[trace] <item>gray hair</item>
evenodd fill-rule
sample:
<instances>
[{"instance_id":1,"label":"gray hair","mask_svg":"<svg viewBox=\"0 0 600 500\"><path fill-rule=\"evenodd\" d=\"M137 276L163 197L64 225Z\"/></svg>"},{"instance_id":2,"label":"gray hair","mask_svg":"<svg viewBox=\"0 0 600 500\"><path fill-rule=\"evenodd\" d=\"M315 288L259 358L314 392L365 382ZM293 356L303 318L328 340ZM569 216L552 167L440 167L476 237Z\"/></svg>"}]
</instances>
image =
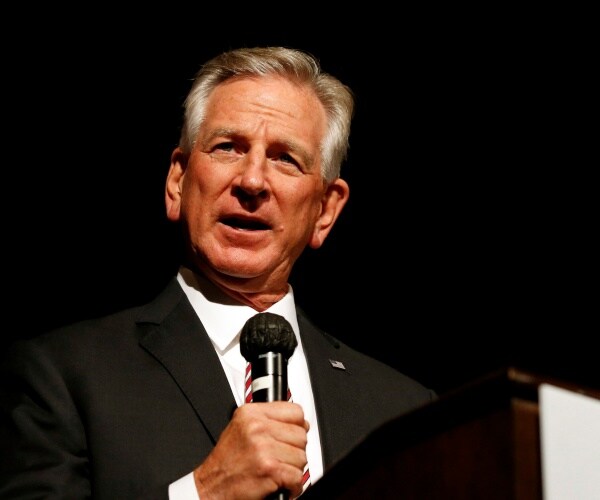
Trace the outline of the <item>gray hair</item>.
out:
<instances>
[{"instance_id":1,"label":"gray hair","mask_svg":"<svg viewBox=\"0 0 600 500\"><path fill-rule=\"evenodd\" d=\"M311 88L324 107L328 122L326 134L320 147L321 155L321 173L324 180L329 183L339 176L342 164L347 158L351 122L354 108L354 95L350 88L334 77L321 69L319 61L312 55L303 51L282 47L256 47L235 49L223 53L206 62L196 74L191 89L184 102L184 116L179 145L185 154L191 154L202 123L205 116L207 103L211 93L219 84L233 77L278 75Z\"/></svg>"}]
</instances>

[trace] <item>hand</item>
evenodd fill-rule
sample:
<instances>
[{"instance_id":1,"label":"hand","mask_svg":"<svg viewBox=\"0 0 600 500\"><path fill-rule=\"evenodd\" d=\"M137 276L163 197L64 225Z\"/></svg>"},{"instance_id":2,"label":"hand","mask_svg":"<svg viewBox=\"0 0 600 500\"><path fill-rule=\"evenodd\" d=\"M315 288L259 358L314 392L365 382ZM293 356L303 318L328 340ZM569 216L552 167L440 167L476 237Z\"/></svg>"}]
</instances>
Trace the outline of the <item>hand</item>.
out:
<instances>
[{"instance_id":1,"label":"hand","mask_svg":"<svg viewBox=\"0 0 600 500\"><path fill-rule=\"evenodd\" d=\"M205 460L193 473L197 490L202 500L230 499L262 499L282 488L288 490L292 499L302 494L302 479L303 471L307 463L306 448L309 423L305 420L302 408L299 404L283 401L263 403L258 402L242 405L236 409L230 422L221 435L215 447Z\"/></svg>"}]
</instances>

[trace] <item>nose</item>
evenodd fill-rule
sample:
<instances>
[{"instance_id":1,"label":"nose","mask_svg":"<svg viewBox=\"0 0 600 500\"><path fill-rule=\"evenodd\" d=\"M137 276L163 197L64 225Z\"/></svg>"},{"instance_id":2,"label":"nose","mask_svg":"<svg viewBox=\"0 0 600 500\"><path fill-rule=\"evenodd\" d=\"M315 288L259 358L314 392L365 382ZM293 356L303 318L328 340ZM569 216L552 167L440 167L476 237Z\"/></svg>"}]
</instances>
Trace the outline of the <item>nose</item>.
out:
<instances>
[{"instance_id":1,"label":"nose","mask_svg":"<svg viewBox=\"0 0 600 500\"><path fill-rule=\"evenodd\" d=\"M238 178L236 188L246 195L254 197L259 196L265 196L267 189L267 181L266 177L267 159L265 155L259 152L253 152L246 155L242 164L242 169Z\"/></svg>"}]
</instances>

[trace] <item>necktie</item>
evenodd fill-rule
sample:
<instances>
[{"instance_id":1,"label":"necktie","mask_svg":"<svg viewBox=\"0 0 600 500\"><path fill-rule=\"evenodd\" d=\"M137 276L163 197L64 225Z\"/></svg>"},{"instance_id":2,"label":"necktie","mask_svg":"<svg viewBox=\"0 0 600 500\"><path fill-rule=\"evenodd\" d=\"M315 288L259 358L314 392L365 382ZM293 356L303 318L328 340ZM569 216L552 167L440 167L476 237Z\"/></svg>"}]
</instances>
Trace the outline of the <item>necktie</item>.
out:
<instances>
[{"instance_id":1,"label":"necktie","mask_svg":"<svg viewBox=\"0 0 600 500\"><path fill-rule=\"evenodd\" d=\"M251 363L247 362L246 366L245 375L245 402L248 403L252 402L252 390ZM310 473L308 463L305 468L302 480L303 484L303 493L310 485ZM288 401L292 402L292 396L289 386L287 392L287 397Z\"/></svg>"}]
</instances>

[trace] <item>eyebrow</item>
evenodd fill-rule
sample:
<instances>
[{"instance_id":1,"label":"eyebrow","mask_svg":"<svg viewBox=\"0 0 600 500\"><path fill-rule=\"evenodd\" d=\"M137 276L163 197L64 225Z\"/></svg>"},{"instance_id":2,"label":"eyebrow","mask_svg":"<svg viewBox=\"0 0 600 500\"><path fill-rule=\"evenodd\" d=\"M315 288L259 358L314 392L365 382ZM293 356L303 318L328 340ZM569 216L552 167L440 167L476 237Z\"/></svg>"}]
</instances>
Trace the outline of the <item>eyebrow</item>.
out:
<instances>
[{"instance_id":1,"label":"eyebrow","mask_svg":"<svg viewBox=\"0 0 600 500\"><path fill-rule=\"evenodd\" d=\"M201 146L204 148L207 147L210 142L215 138L221 136L229 137L238 135L242 135L234 129L226 127L218 127L210 132L201 142Z\"/></svg>"}]
</instances>

